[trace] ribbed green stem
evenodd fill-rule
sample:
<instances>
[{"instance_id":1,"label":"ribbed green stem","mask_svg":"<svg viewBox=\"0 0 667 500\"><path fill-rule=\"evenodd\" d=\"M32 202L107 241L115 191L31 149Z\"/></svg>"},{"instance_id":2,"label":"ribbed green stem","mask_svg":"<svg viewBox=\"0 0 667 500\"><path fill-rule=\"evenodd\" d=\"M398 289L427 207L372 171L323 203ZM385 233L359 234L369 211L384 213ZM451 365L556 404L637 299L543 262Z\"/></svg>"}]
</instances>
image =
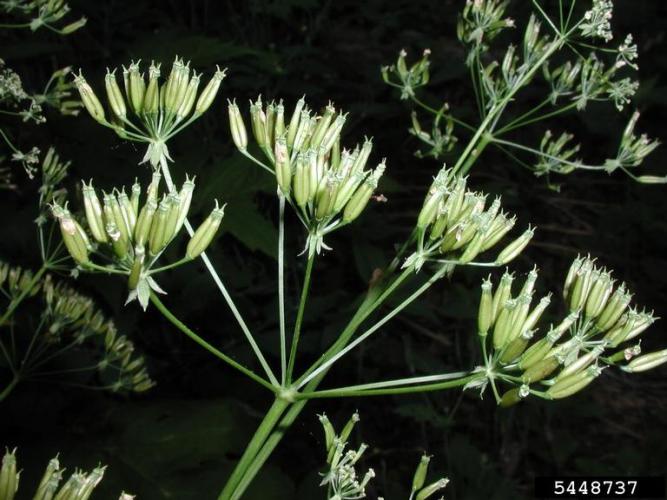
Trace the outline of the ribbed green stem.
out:
<instances>
[{"instance_id":1,"label":"ribbed green stem","mask_svg":"<svg viewBox=\"0 0 667 500\"><path fill-rule=\"evenodd\" d=\"M236 497L234 495L235 489L242 479L247 470L253 463L258 453L259 453L267 438L274 430L286 408L291 404L282 399L276 399L265 415L265 416L250 442L246 448L241 458L227 482L224 488L218 497L218 500L229 500Z\"/></svg>"},{"instance_id":2,"label":"ribbed green stem","mask_svg":"<svg viewBox=\"0 0 667 500\"><path fill-rule=\"evenodd\" d=\"M202 252L200 256L208 271L242 330L247 340L270 381L274 386L279 387L280 385L248 327L212 263L205 252ZM167 161L163 156L160 161L161 170L170 193L176 193L176 189L172 179ZM194 231L187 217L183 223L189 235L192 236Z\"/></svg>"},{"instance_id":3,"label":"ribbed green stem","mask_svg":"<svg viewBox=\"0 0 667 500\"><path fill-rule=\"evenodd\" d=\"M308 255L308 257L300 300L295 324L294 333L292 339L289 359L286 376L285 378L288 384L291 383L298 347L306 301L308 296L315 255L314 253Z\"/></svg>"},{"instance_id":4,"label":"ribbed green stem","mask_svg":"<svg viewBox=\"0 0 667 500\"><path fill-rule=\"evenodd\" d=\"M150 297L151 301L164 316L168 320L175 326L202 347L215 356L224 361L253 380L275 393L278 389L269 382L225 354L204 340L176 317L171 312L160 300L153 292Z\"/></svg>"}]
</instances>

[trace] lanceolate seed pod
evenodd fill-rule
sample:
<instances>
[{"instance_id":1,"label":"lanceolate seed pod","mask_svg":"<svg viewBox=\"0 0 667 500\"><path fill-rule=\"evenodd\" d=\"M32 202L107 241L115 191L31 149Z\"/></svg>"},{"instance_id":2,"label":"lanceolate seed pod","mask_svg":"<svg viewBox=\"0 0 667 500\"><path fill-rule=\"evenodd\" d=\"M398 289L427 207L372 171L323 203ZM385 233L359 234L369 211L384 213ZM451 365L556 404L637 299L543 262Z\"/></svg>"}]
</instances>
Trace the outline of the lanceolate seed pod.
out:
<instances>
[{"instance_id":1,"label":"lanceolate seed pod","mask_svg":"<svg viewBox=\"0 0 667 500\"><path fill-rule=\"evenodd\" d=\"M444 193L437 190L428 194L426 198L423 206L418 216L417 223L417 228L424 229L433 222L439 211L440 205L443 199Z\"/></svg>"},{"instance_id":2,"label":"lanceolate seed pod","mask_svg":"<svg viewBox=\"0 0 667 500\"><path fill-rule=\"evenodd\" d=\"M136 289L143 270L143 265L145 258L145 250L143 246L136 246L134 250L134 259L130 274L128 280L128 288L132 290Z\"/></svg>"},{"instance_id":3,"label":"lanceolate seed pod","mask_svg":"<svg viewBox=\"0 0 667 500\"><path fill-rule=\"evenodd\" d=\"M102 208L98 198L92 185L92 179L88 186L82 180L83 186L82 191L84 202L84 208L88 225L95 240L101 243L106 243L108 239L105 229Z\"/></svg>"},{"instance_id":4,"label":"lanceolate seed pod","mask_svg":"<svg viewBox=\"0 0 667 500\"><path fill-rule=\"evenodd\" d=\"M78 495L76 496L76 500L89 500L95 487L100 483L104 475L105 467L97 467L86 477L81 488L80 489Z\"/></svg>"},{"instance_id":5,"label":"lanceolate seed pod","mask_svg":"<svg viewBox=\"0 0 667 500\"><path fill-rule=\"evenodd\" d=\"M180 202L179 207L177 224L175 230L176 234L181 229L187 217L191 204L194 188L195 188L194 177L191 180L186 174L186 179L179 193L179 198Z\"/></svg>"},{"instance_id":6,"label":"lanceolate seed pod","mask_svg":"<svg viewBox=\"0 0 667 500\"><path fill-rule=\"evenodd\" d=\"M379 178L381 177L386 167L383 160L363 183L355 192L345 207L343 215L343 221L349 223L358 217L365 207L370 199L378 183Z\"/></svg>"},{"instance_id":7,"label":"lanceolate seed pod","mask_svg":"<svg viewBox=\"0 0 667 500\"><path fill-rule=\"evenodd\" d=\"M522 326L523 330L532 330L539 320L543 313L549 305L551 301L551 296L549 295L542 298L538 304L528 316Z\"/></svg>"},{"instance_id":8,"label":"lanceolate seed pod","mask_svg":"<svg viewBox=\"0 0 667 500\"><path fill-rule=\"evenodd\" d=\"M654 352L643 355L633 359L630 363L622 368L624 370L631 373L636 373L646 371L661 365L667 362L667 349Z\"/></svg>"},{"instance_id":9,"label":"lanceolate seed pod","mask_svg":"<svg viewBox=\"0 0 667 500\"><path fill-rule=\"evenodd\" d=\"M304 147L311 124L310 111L307 109L303 109L305 110L301 111L300 118L298 122L298 127L295 132L292 145L291 146L293 151L301 152L303 147ZM288 146L289 144L289 134L288 136ZM290 131L289 131L291 136L291 129Z\"/></svg>"},{"instance_id":10,"label":"lanceolate seed pod","mask_svg":"<svg viewBox=\"0 0 667 500\"><path fill-rule=\"evenodd\" d=\"M590 259L586 259L582 264L576 275L571 291L569 303L571 311L579 310L584 305L589 293L592 280L593 263Z\"/></svg>"},{"instance_id":11,"label":"lanceolate seed pod","mask_svg":"<svg viewBox=\"0 0 667 500\"><path fill-rule=\"evenodd\" d=\"M335 109L330 102L323 114L319 119L317 123L311 139L310 146L314 148L318 148L322 142L323 138L329 127L331 123L332 119L335 114Z\"/></svg>"},{"instance_id":12,"label":"lanceolate seed pod","mask_svg":"<svg viewBox=\"0 0 667 500\"><path fill-rule=\"evenodd\" d=\"M503 275L493 298L492 323L496 321L507 300L511 299L511 290L514 277L512 274L506 271Z\"/></svg>"},{"instance_id":13,"label":"lanceolate seed pod","mask_svg":"<svg viewBox=\"0 0 667 500\"><path fill-rule=\"evenodd\" d=\"M135 114L139 115L143 110L143 105L146 86L143 75L139 71L139 65L140 61L130 63L128 74L129 101Z\"/></svg>"},{"instance_id":14,"label":"lanceolate seed pod","mask_svg":"<svg viewBox=\"0 0 667 500\"><path fill-rule=\"evenodd\" d=\"M266 143L269 148L274 144L275 137L274 136L274 132L276 113L275 104L273 100L266 106L266 116L265 139Z\"/></svg>"},{"instance_id":15,"label":"lanceolate seed pod","mask_svg":"<svg viewBox=\"0 0 667 500\"><path fill-rule=\"evenodd\" d=\"M121 210L119 202L116 196L112 194L108 194L104 196L105 214L107 217L107 223L112 222L115 224L120 233L121 240L125 243L129 243L131 232L129 224L129 221L126 220L122 210Z\"/></svg>"},{"instance_id":16,"label":"lanceolate seed pod","mask_svg":"<svg viewBox=\"0 0 667 500\"><path fill-rule=\"evenodd\" d=\"M495 349L499 350L503 348L509 340L509 336L511 325L510 321L513 313L517 306L517 301L514 299L508 299L501 309L494 326L493 337L493 344Z\"/></svg>"},{"instance_id":17,"label":"lanceolate seed pod","mask_svg":"<svg viewBox=\"0 0 667 500\"><path fill-rule=\"evenodd\" d=\"M53 215L58 219L64 243L68 251L74 260L80 264L87 264L89 261L89 244L83 230L79 225L72 217L67 209L54 204L52 208Z\"/></svg>"},{"instance_id":18,"label":"lanceolate seed pod","mask_svg":"<svg viewBox=\"0 0 667 500\"><path fill-rule=\"evenodd\" d=\"M310 195L310 170L306 159L306 155L302 153L299 153L296 158L296 163L293 181L293 186L294 198L298 206L305 206L309 199Z\"/></svg>"},{"instance_id":19,"label":"lanceolate seed pod","mask_svg":"<svg viewBox=\"0 0 667 500\"><path fill-rule=\"evenodd\" d=\"M100 122L104 122L104 108L96 95L81 73L74 78L74 83L78 90L85 108L94 119Z\"/></svg>"},{"instance_id":20,"label":"lanceolate seed pod","mask_svg":"<svg viewBox=\"0 0 667 500\"><path fill-rule=\"evenodd\" d=\"M263 109L263 106L260 95L254 103L251 100L250 109L252 131L257 144L261 147L268 146L267 139L267 122L266 115Z\"/></svg>"},{"instance_id":21,"label":"lanceolate seed pod","mask_svg":"<svg viewBox=\"0 0 667 500\"><path fill-rule=\"evenodd\" d=\"M323 414L318 416L320 423L322 424L325 435L325 444L327 452L330 451L334 443L335 436L335 432L333 427L331 423L326 414Z\"/></svg>"},{"instance_id":22,"label":"lanceolate seed pod","mask_svg":"<svg viewBox=\"0 0 667 500\"><path fill-rule=\"evenodd\" d=\"M430 484L425 487L416 495L415 500L426 500L432 497L436 493L442 489L446 487L449 481L443 478L435 482Z\"/></svg>"},{"instance_id":23,"label":"lanceolate seed pod","mask_svg":"<svg viewBox=\"0 0 667 500\"><path fill-rule=\"evenodd\" d=\"M505 215L501 213L494 219L483 243L481 251L483 252L493 247L513 228L516 222L515 218L508 219Z\"/></svg>"},{"instance_id":24,"label":"lanceolate seed pod","mask_svg":"<svg viewBox=\"0 0 667 500\"><path fill-rule=\"evenodd\" d=\"M315 215L317 219L323 219L334 214L334 205L339 187L339 181L334 177L328 180L324 189L320 193L317 200L316 214Z\"/></svg>"},{"instance_id":25,"label":"lanceolate seed pod","mask_svg":"<svg viewBox=\"0 0 667 500\"><path fill-rule=\"evenodd\" d=\"M135 180L135 181L132 187L131 202L132 209L134 214L135 214L135 218L138 217L139 211L139 206L141 191L141 187L139 183Z\"/></svg>"},{"instance_id":26,"label":"lanceolate seed pod","mask_svg":"<svg viewBox=\"0 0 667 500\"><path fill-rule=\"evenodd\" d=\"M178 109L176 114L179 121L188 116L191 112L194 106L201 78L201 75L194 71L187 85L187 88L183 97L181 104Z\"/></svg>"},{"instance_id":27,"label":"lanceolate seed pod","mask_svg":"<svg viewBox=\"0 0 667 500\"><path fill-rule=\"evenodd\" d=\"M50 460L48 464L35 494L32 500L50 500L52 499L58 484L61 479L62 473L57 457Z\"/></svg>"},{"instance_id":28,"label":"lanceolate seed pod","mask_svg":"<svg viewBox=\"0 0 667 500\"><path fill-rule=\"evenodd\" d=\"M518 362L518 366L523 370L528 369L536 363L544 359L553 346L553 343L547 335L528 348L521 356Z\"/></svg>"},{"instance_id":29,"label":"lanceolate seed pod","mask_svg":"<svg viewBox=\"0 0 667 500\"><path fill-rule=\"evenodd\" d=\"M160 102L160 91L159 86L160 68L160 64L151 63L148 74L149 82L145 94L142 106L143 113L155 116L159 112Z\"/></svg>"},{"instance_id":30,"label":"lanceolate seed pod","mask_svg":"<svg viewBox=\"0 0 667 500\"><path fill-rule=\"evenodd\" d=\"M292 150L294 142L300 123L301 115L303 108L305 104L305 100L303 96L302 98L298 100L295 106L295 109L291 117L287 133L287 146Z\"/></svg>"},{"instance_id":31,"label":"lanceolate seed pod","mask_svg":"<svg viewBox=\"0 0 667 500\"><path fill-rule=\"evenodd\" d=\"M221 70L217 66L217 71L211 79L200 95L195 108L195 114L202 114L210 107L216 96L222 81L225 78L226 70Z\"/></svg>"},{"instance_id":32,"label":"lanceolate seed pod","mask_svg":"<svg viewBox=\"0 0 667 500\"><path fill-rule=\"evenodd\" d=\"M186 95L189 89L190 71L189 62L180 68L177 81L174 84L172 97L173 101L170 105L167 106L167 111L173 114L177 114L182 105L184 104Z\"/></svg>"},{"instance_id":33,"label":"lanceolate seed pod","mask_svg":"<svg viewBox=\"0 0 667 500\"><path fill-rule=\"evenodd\" d=\"M170 206L169 201L164 196L159 205L156 213L153 219L149 235L149 248L150 254L154 256L159 254L162 250L164 248L163 243L165 239L165 234Z\"/></svg>"},{"instance_id":34,"label":"lanceolate seed pod","mask_svg":"<svg viewBox=\"0 0 667 500\"><path fill-rule=\"evenodd\" d=\"M576 373L557 382L547 390L547 395L554 399L561 399L572 395L584 388L600 375L602 370L598 366L594 366L582 371Z\"/></svg>"},{"instance_id":35,"label":"lanceolate seed pod","mask_svg":"<svg viewBox=\"0 0 667 500\"><path fill-rule=\"evenodd\" d=\"M105 228L108 235L110 239L115 253L118 258L122 260L127 256L129 249L129 242L121 237L121 233L116 224L113 220L109 220L106 224Z\"/></svg>"},{"instance_id":36,"label":"lanceolate seed pod","mask_svg":"<svg viewBox=\"0 0 667 500\"><path fill-rule=\"evenodd\" d=\"M196 231L188 243L186 251L186 256L191 259L193 259L203 253L210 244L217 232L224 214L224 206L219 208L217 201L214 209L209 216Z\"/></svg>"},{"instance_id":37,"label":"lanceolate seed pod","mask_svg":"<svg viewBox=\"0 0 667 500\"><path fill-rule=\"evenodd\" d=\"M631 295L626 290L623 283L611 296L602 312L596 320L596 326L602 331L610 330L617 322L622 315L626 310L631 300Z\"/></svg>"},{"instance_id":38,"label":"lanceolate seed pod","mask_svg":"<svg viewBox=\"0 0 667 500\"><path fill-rule=\"evenodd\" d=\"M530 228L501 251L496 260L496 264L501 265L507 264L522 252L531 240L534 234L534 228Z\"/></svg>"},{"instance_id":39,"label":"lanceolate seed pod","mask_svg":"<svg viewBox=\"0 0 667 500\"><path fill-rule=\"evenodd\" d=\"M478 334L481 336L486 336L490 327L492 326L494 321L493 312L493 305L492 284L489 276L482 284L482 291L478 315Z\"/></svg>"},{"instance_id":40,"label":"lanceolate seed pod","mask_svg":"<svg viewBox=\"0 0 667 500\"><path fill-rule=\"evenodd\" d=\"M413 494L419 490L423 487L425 482L431 457L427 455L423 455L420 460L413 477L412 486L411 490Z\"/></svg>"},{"instance_id":41,"label":"lanceolate seed pod","mask_svg":"<svg viewBox=\"0 0 667 500\"><path fill-rule=\"evenodd\" d=\"M154 216L157 209L157 203L153 200L149 199L142 209L137 220L134 233L134 239L137 246L143 247L148 240Z\"/></svg>"},{"instance_id":42,"label":"lanceolate seed pod","mask_svg":"<svg viewBox=\"0 0 667 500\"><path fill-rule=\"evenodd\" d=\"M523 353L534 334L534 330L525 330L522 334L510 341L503 351L499 359L502 364L507 364L515 360Z\"/></svg>"},{"instance_id":43,"label":"lanceolate seed pod","mask_svg":"<svg viewBox=\"0 0 667 500\"><path fill-rule=\"evenodd\" d=\"M540 381L555 371L561 364L555 356L550 356L535 363L525 370L522 376L522 380L526 383L532 383Z\"/></svg>"},{"instance_id":44,"label":"lanceolate seed pod","mask_svg":"<svg viewBox=\"0 0 667 500\"><path fill-rule=\"evenodd\" d=\"M129 198L125 192L123 187L123 190L117 195L119 204L122 214L124 220L125 220L129 230L128 233L128 238L132 235L135 227L136 221L136 215L133 208L132 204Z\"/></svg>"},{"instance_id":45,"label":"lanceolate seed pod","mask_svg":"<svg viewBox=\"0 0 667 500\"><path fill-rule=\"evenodd\" d=\"M334 121L329 127L324 136L320 145L320 146L325 152L329 152L339 137L342 129L346 121L346 115L339 114Z\"/></svg>"},{"instance_id":46,"label":"lanceolate seed pod","mask_svg":"<svg viewBox=\"0 0 667 500\"><path fill-rule=\"evenodd\" d=\"M348 421L341 432L339 437L342 442L347 442L352 431L357 422L359 422L360 418L358 412L354 412Z\"/></svg>"},{"instance_id":47,"label":"lanceolate seed pod","mask_svg":"<svg viewBox=\"0 0 667 500\"><path fill-rule=\"evenodd\" d=\"M13 500L14 497L18 488L19 480L19 474L16 468L16 459L15 455L16 449L11 452L7 451L3 457L0 469L0 498L9 500Z\"/></svg>"},{"instance_id":48,"label":"lanceolate seed pod","mask_svg":"<svg viewBox=\"0 0 667 500\"><path fill-rule=\"evenodd\" d=\"M461 255L458 260L462 264L466 264L471 262L480 253L483 242L486 234L482 231L478 231L474 236Z\"/></svg>"},{"instance_id":49,"label":"lanceolate seed pod","mask_svg":"<svg viewBox=\"0 0 667 500\"><path fill-rule=\"evenodd\" d=\"M530 390L527 385L523 385L516 388L511 389L504 393L499 404L500 406L505 408L510 407L522 401L526 397L530 394Z\"/></svg>"},{"instance_id":50,"label":"lanceolate seed pod","mask_svg":"<svg viewBox=\"0 0 667 500\"><path fill-rule=\"evenodd\" d=\"M276 139L274 152L275 158L275 172L278 186L285 195L289 195L291 187L292 178L290 156L288 152L286 140L284 136L281 136Z\"/></svg>"},{"instance_id":51,"label":"lanceolate seed pod","mask_svg":"<svg viewBox=\"0 0 667 500\"><path fill-rule=\"evenodd\" d=\"M286 134L285 122L284 111L284 106L282 100L275 106L275 124L273 130L273 138L277 139L285 134Z\"/></svg>"},{"instance_id":52,"label":"lanceolate seed pod","mask_svg":"<svg viewBox=\"0 0 667 500\"><path fill-rule=\"evenodd\" d=\"M228 101L228 111L231 134L234 143L238 149L242 151L246 150L248 142L246 129L239 109L235 101Z\"/></svg>"},{"instance_id":53,"label":"lanceolate seed pod","mask_svg":"<svg viewBox=\"0 0 667 500\"><path fill-rule=\"evenodd\" d=\"M591 351L583 355L570 364L563 368L556 378L556 382L582 370L583 370L596 360L605 349L605 345L599 345L594 347Z\"/></svg>"},{"instance_id":54,"label":"lanceolate seed pod","mask_svg":"<svg viewBox=\"0 0 667 500\"><path fill-rule=\"evenodd\" d=\"M157 203L158 196L159 186L161 179L161 174L155 170L152 175L152 179L147 189L147 200L151 200Z\"/></svg>"},{"instance_id":55,"label":"lanceolate seed pod","mask_svg":"<svg viewBox=\"0 0 667 500\"><path fill-rule=\"evenodd\" d=\"M107 68L107 73L105 79L105 85L108 101L111 108L115 115L121 120L125 120L127 112L125 102L115 76L115 69L110 72Z\"/></svg>"},{"instance_id":56,"label":"lanceolate seed pod","mask_svg":"<svg viewBox=\"0 0 667 500\"><path fill-rule=\"evenodd\" d=\"M353 172L343 181L338 190L334 206L334 211L338 213L347 204L354 193L359 186L364 180L368 174L367 172Z\"/></svg>"},{"instance_id":57,"label":"lanceolate seed pod","mask_svg":"<svg viewBox=\"0 0 667 500\"><path fill-rule=\"evenodd\" d=\"M166 247L176 234L180 213L180 205L181 201L179 195L172 193L167 196L169 208L162 245L164 247Z\"/></svg>"}]
</instances>

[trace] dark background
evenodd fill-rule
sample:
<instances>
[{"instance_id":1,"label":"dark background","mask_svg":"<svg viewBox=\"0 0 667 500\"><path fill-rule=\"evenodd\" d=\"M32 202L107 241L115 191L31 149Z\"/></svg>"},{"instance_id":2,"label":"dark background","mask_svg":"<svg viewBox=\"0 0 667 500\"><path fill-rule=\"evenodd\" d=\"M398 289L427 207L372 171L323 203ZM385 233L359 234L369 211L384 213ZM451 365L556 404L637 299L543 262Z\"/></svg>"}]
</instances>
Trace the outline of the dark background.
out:
<instances>
[{"instance_id":1,"label":"dark background","mask_svg":"<svg viewBox=\"0 0 667 500\"><path fill-rule=\"evenodd\" d=\"M23 76L26 87L40 88L52 70L68 65L81 69L100 92L105 68L126 64L132 58L161 60L166 67L177 53L210 76L215 63L230 69L213 109L171 143L175 175L198 174L194 219L207 212L214 197L229 203L223 233L210 251L243 314L276 364L277 342L274 181L237 154L229 137L224 99L235 97L242 106L259 93L268 98L284 98L288 111L303 93L315 109L330 100L351 113L345 139L350 145L367 135L375 138L374 162L387 156L388 173L380 188L390 202L369 207L358 222L330 238L334 250L318 260L305 321L301 367L327 343L351 314L353 301L364 290L373 269L385 265L412 227L426 188L441 162L412 156L419 145L408 133L410 108L380 78L379 66L392 63L401 47L414 56L428 46L432 51L432 81L422 98L435 106L446 98L457 115L475 121L471 89L455 27L462 1L300 0L274 1L71 1L72 10L89 18L88 26L67 38L45 32L0 34L1 56ZM554 403L533 400L508 410L497 409L489 393L481 401L473 391L309 403L246 498L324 498L316 489L324 457L317 414L325 411L338 426L357 408L363 417L354 439L372 444L363 463L379 472L368 496L403 499L422 450L433 455L432 471L451 477L446 498L530 498L535 474L666 475L664 369L631 377L610 369L582 394ZM25 383L0 408L0 443L19 447L24 499L49 458L60 452L63 465L90 468L100 462L110 465L95 498L116 498L121 488L145 499L214 498L270 401L266 391L254 387L185 338L151 309L144 315L135 305L124 307L125 284L112 278L83 276L77 285L96 300L145 354L157 388L138 396L90 392L60 385ZM470 186L503 195L505 206L518 214L520 225L537 224L536 240L512 267L521 274L538 264L541 290L559 291L567 266L578 252L590 252L636 290L635 300L665 317L665 187L637 185L621 175L575 173L564 179L560 193L490 148L471 172ZM326 386L469 368L480 358L473 333L481 271L467 268L440 285L330 374ZM86 117L62 118L51 112L45 125L19 129L17 137L22 144L53 144L73 163L69 180L72 194L77 180L93 177L101 188L149 179L149 168L136 165L144 153ZM616 42L630 30L639 44L641 86L635 106L644 113L637 128L653 137L664 137L667 4L653 0L618 0L614 22ZM168 305L197 332L238 359L251 364L249 348L202 266L192 264L161 277ZM23 179L18 191L1 195L2 230L1 259L35 268L39 263L33 226L36 185ZM593 105L584 114L568 116L550 126L577 132L585 157L595 163L613 154L630 110L620 116L611 105ZM305 260L296 257L305 241L292 220L287 235L289 314L292 319ZM643 350L665 346L662 321L646 333ZM646 171L665 174L664 147L647 160ZM525 92L512 109L519 115L540 97L540 90ZM524 131L518 139L537 145L545 127ZM524 21L524 2L515 2L511 15ZM558 300L551 313L563 312Z\"/></svg>"}]
</instances>

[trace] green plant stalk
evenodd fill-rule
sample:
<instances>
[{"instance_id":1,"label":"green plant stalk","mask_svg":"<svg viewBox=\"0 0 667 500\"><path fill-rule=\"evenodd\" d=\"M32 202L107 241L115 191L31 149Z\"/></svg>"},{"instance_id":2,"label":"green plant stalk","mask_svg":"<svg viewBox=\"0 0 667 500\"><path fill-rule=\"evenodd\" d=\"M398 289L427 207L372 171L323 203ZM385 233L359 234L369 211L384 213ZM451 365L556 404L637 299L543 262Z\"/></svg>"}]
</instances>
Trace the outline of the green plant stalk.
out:
<instances>
[{"instance_id":1,"label":"green plant stalk","mask_svg":"<svg viewBox=\"0 0 667 500\"><path fill-rule=\"evenodd\" d=\"M319 374L327 371L338 360L377 331L410 304L420 296L447 272L450 267L448 265L444 265L422 285L380 320L353 341L330 357L309 375L301 379L298 388L304 385ZM406 271L412 271L409 267Z\"/></svg>"},{"instance_id":2,"label":"green plant stalk","mask_svg":"<svg viewBox=\"0 0 667 500\"><path fill-rule=\"evenodd\" d=\"M471 382L486 379L486 373L481 372L466 375L466 376L442 382L404 387L395 387L361 390L349 389L351 390L340 389L316 391L309 393L304 392L299 395L299 398L310 399L320 398L353 397L379 396L428 392L453 388L464 386Z\"/></svg>"},{"instance_id":3,"label":"green plant stalk","mask_svg":"<svg viewBox=\"0 0 667 500\"><path fill-rule=\"evenodd\" d=\"M220 500L228 500L236 497L233 496L236 486L241 482L246 471L262 448L267 439L276 427L281 417L290 404L289 402L281 398L277 398L266 413L263 419L245 450L242 456L217 499Z\"/></svg>"},{"instance_id":4,"label":"green plant stalk","mask_svg":"<svg viewBox=\"0 0 667 500\"><path fill-rule=\"evenodd\" d=\"M228 356L204 340L177 318L171 312L160 300L155 293L151 292L150 297L151 301L162 314L169 321L175 326L198 344L215 356L224 361L256 382L275 393L277 392L277 388L266 380Z\"/></svg>"},{"instance_id":5,"label":"green plant stalk","mask_svg":"<svg viewBox=\"0 0 667 500\"><path fill-rule=\"evenodd\" d=\"M275 387L281 386L272 371L249 329L240 313L236 307L230 295L206 253L202 252L200 256L227 304L242 330L267 376L270 381ZM160 166L170 193L177 193L174 185L166 159L164 156L160 160ZM192 236L195 232L186 217L184 224L189 235Z\"/></svg>"},{"instance_id":6,"label":"green plant stalk","mask_svg":"<svg viewBox=\"0 0 667 500\"><path fill-rule=\"evenodd\" d=\"M358 328L367 317L385 301L388 296L413 272L409 269L405 269L391 284L384 288L377 286L370 289L364 300L337 340L301 378L304 378L317 367L345 347ZM256 456L248 464L245 471L240 474L242 478L233 492L233 496L225 497L220 496L218 500L238 500L254 478L281 440L286 430L290 428L305 406L307 399L297 399L287 410ZM326 375L328 370L325 370L307 383L303 393L313 393Z\"/></svg>"},{"instance_id":7,"label":"green plant stalk","mask_svg":"<svg viewBox=\"0 0 667 500\"><path fill-rule=\"evenodd\" d=\"M279 192L279 217L278 240L278 287L279 309L279 315L281 370L281 385L285 386L286 380L286 367L287 363L286 346L285 308L285 300L284 296L285 292L284 281L284 238L285 198L283 194Z\"/></svg>"},{"instance_id":8,"label":"green plant stalk","mask_svg":"<svg viewBox=\"0 0 667 500\"><path fill-rule=\"evenodd\" d=\"M6 398L13 390L19 382L19 376L15 375L12 379L10 383L0 392L0 402L3 402Z\"/></svg>"},{"instance_id":9,"label":"green plant stalk","mask_svg":"<svg viewBox=\"0 0 667 500\"><path fill-rule=\"evenodd\" d=\"M544 53L514 86L499 102L494 104L490 109L486 117L482 122L454 166L453 171L463 176L469 171L475 161L469 162L468 159L469 155L478 147L478 143L482 140L486 133L490 132L497 120L503 112L506 106L513 97L530 79L534 74L561 46L568 34L560 36L552 42L548 49ZM481 151L474 157L478 157Z\"/></svg>"},{"instance_id":10,"label":"green plant stalk","mask_svg":"<svg viewBox=\"0 0 667 500\"><path fill-rule=\"evenodd\" d=\"M229 500L233 498L239 498L266 461L280 441L286 429L292 425L305 406L307 400L299 400L290 405L280 421L273 422L273 428L269 434L264 436L265 443L251 456L248 448L234 470L217 500ZM373 310L366 310L375 304L380 294L379 286L371 288L354 315L340 336L348 335L352 335L357 327ZM324 375L321 375L308 384L306 389L314 391ZM256 435L261 431L258 429ZM266 419L262 423L266 423Z\"/></svg>"},{"instance_id":11,"label":"green plant stalk","mask_svg":"<svg viewBox=\"0 0 667 500\"><path fill-rule=\"evenodd\" d=\"M0 326L3 326L7 320L11 317L15 310L30 292L41 278L48 268L47 264L43 264L39 270L35 273L28 286L16 297L10 302L7 308L3 314L0 318Z\"/></svg>"},{"instance_id":12,"label":"green plant stalk","mask_svg":"<svg viewBox=\"0 0 667 500\"><path fill-rule=\"evenodd\" d=\"M300 300L290 349L290 353L287 371L285 378L288 384L291 383L298 347L306 301L309 293L311 277L315 258L315 254L311 253L308 257Z\"/></svg>"}]
</instances>

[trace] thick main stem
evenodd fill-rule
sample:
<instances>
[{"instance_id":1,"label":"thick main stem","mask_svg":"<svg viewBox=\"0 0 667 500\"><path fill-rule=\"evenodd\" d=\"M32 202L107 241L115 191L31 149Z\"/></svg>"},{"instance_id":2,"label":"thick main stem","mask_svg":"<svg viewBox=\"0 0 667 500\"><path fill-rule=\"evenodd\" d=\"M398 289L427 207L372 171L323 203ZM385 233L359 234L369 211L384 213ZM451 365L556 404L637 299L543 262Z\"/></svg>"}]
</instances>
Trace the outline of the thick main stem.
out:
<instances>
[{"instance_id":1,"label":"thick main stem","mask_svg":"<svg viewBox=\"0 0 667 500\"><path fill-rule=\"evenodd\" d=\"M308 294L309 293L310 283L315 255L314 253L308 255L308 258L304 277L304 281L297 314L294 331L291 344L289 360L287 370L286 379L287 383L291 382L293 372L298 349L298 345L303 321L303 317Z\"/></svg>"},{"instance_id":2,"label":"thick main stem","mask_svg":"<svg viewBox=\"0 0 667 500\"><path fill-rule=\"evenodd\" d=\"M210 274L242 330L253 350L257 358L271 383L277 387L281 386L272 371L254 338L228 292L217 272L211 262L206 253L202 252L200 256ZM166 159L163 155L160 160L160 166L170 193L176 193L176 191ZM184 224L189 235L192 236L195 232L186 217Z\"/></svg>"},{"instance_id":3,"label":"thick main stem","mask_svg":"<svg viewBox=\"0 0 667 500\"><path fill-rule=\"evenodd\" d=\"M274 430L285 410L291 404L282 399L276 399L265 415L263 419L226 484L224 488L218 497L218 500L229 500L236 497L233 495L236 487L243 478L244 474L264 445L267 438Z\"/></svg>"},{"instance_id":4,"label":"thick main stem","mask_svg":"<svg viewBox=\"0 0 667 500\"><path fill-rule=\"evenodd\" d=\"M272 453L281 440L286 431L298 417L306 404L308 400L298 400L289 407L260 450L245 468L242 474L242 478L231 497L219 497L219 500L238 500ZM371 288L361 304L337 340L314 366L318 365L321 361L344 347L360 325L409 274L405 272L384 289L377 285ZM312 392L317 388L326 374L324 371L306 385L305 392Z\"/></svg>"}]
</instances>

